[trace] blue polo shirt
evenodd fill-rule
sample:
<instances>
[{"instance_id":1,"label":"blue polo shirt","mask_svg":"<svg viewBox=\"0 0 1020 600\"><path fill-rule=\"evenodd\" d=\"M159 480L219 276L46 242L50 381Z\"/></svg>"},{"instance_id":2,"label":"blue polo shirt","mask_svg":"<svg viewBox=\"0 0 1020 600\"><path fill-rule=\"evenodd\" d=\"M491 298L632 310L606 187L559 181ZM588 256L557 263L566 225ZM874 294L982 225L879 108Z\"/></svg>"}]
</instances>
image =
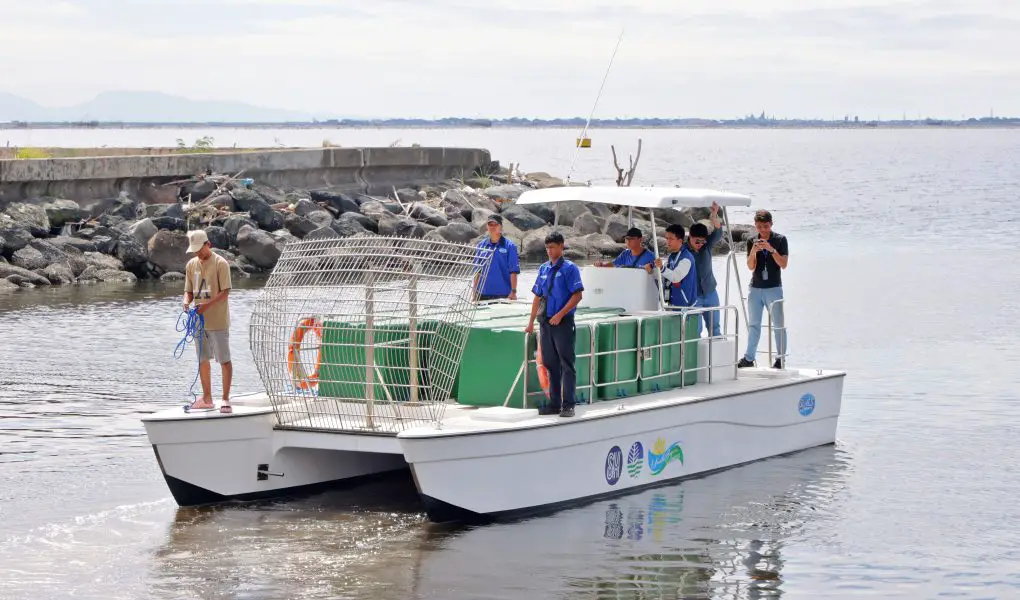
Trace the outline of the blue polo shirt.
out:
<instances>
[{"instance_id":1,"label":"blue polo shirt","mask_svg":"<svg viewBox=\"0 0 1020 600\"><path fill-rule=\"evenodd\" d=\"M540 266L537 278L531 292L536 296L546 296L546 317L552 317L564 307L573 294L584 289L582 284L580 270L573 262L562 257L557 264L563 263L555 274L552 283L549 283L549 275L554 267L550 260ZM576 310L572 309L567 316L572 316Z\"/></svg>"},{"instance_id":2,"label":"blue polo shirt","mask_svg":"<svg viewBox=\"0 0 1020 600\"><path fill-rule=\"evenodd\" d=\"M613 262L614 267L633 268L642 268L646 265L654 262L655 258L654 253L645 249L637 258L629 249L625 249Z\"/></svg>"},{"instance_id":3,"label":"blue polo shirt","mask_svg":"<svg viewBox=\"0 0 1020 600\"><path fill-rule=\"evenodd\" d=\"M478 288L479 293L483 295L505 297L510 295L512 289L510 275L514 273L520 274L518 250L513 242L502 235L495 245L488 236L477 244L477 262L481 264L482 250L491 250L491 262L485 280L481 282Z\"/></svg>"}]
</instances>

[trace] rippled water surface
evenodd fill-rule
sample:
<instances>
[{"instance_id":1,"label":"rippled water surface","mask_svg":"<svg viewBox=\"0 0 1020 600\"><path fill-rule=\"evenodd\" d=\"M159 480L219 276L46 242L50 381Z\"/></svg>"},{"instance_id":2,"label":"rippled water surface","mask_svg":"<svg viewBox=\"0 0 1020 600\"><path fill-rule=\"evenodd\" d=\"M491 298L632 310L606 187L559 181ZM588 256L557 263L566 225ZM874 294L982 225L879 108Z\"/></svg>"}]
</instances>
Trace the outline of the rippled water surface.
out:
<instances>
[{"instance_id":1,"label":"rippled water surface","mask_svg":"<svg viewBox=\"0 0 1020 600\"><path fill-rule=\"evenodd\" d=\"M472 528L448 528L427 524L406 474L300 500L181 510L169 496L138 418L184 401L194 377L194 362L173 359L180 291L176 285L99 286L25 290L0 299L0 598L702 598L1020 598L1020 351L1017 347L1020 269L1014 255L1020 227L1016 213L1020 176L1020 131L994 131L607 131L593 136L597 146L580 158L574 179L610 177L609 142L629 150L639 134L646 141L637 179L746 191L775 213L777 230L790 236L791 266L784 275L793 363L848 370L837 444L666 487L522 521ZM525 169L563 173L570 163L572 131L494 131L345 131L345 146L393 141L486 146L503 161L523 161ZM231 296L236 392L260 390L244 327L261 282L245 280ZM202 132L95 131L66 133L63 144L161 144ZM317 143L323 132L232 132L242 144L269 144L275 134L289 143Z\"/></svg>"}]
</instances>

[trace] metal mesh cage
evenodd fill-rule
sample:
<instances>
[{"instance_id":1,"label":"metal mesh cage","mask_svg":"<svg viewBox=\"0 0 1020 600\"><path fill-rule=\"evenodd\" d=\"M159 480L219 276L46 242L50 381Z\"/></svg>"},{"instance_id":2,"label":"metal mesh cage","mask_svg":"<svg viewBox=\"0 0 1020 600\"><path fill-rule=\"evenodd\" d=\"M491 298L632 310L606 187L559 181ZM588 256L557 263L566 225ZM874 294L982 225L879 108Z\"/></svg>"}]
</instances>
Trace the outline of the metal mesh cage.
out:
<instances>
[{"instance_id":1,"label":"metal mesh cage","mask_svg":"<svg viewBox=\"0 0 1020 600\"><path fill-rule=\"evenodd\" d=\"M490 263L491 250L440 241L361 235L353 237L294 242L286 246L253 310L250 323L251 351L281 427L304 429L389 433L441 419L455 380L468 331L476 309L473 289L476 275L484 278Z\"/></svg>"}]
</instances>

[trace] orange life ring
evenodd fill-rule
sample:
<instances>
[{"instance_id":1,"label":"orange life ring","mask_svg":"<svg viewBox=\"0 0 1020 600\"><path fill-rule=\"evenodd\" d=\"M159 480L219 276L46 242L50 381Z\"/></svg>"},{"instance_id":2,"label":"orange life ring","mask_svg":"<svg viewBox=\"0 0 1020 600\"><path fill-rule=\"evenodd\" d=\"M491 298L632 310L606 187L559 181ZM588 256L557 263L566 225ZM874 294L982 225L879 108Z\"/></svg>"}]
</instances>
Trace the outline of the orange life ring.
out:
<instances>
[{"instance_id":1,"label":"orange life ring","mask_svg":"<svg viewBox=\"0 0 1020 600\"><path fill-rule=\"evenodd\" d=\"M542 360L540 336L537 336L536 341L536 369L540 385L547 398L549 397L549 390L550 384L549 373Z\"/></svg>"},{"instance_id":2,"label":"orange life ring","mask_svg":"<svg viewBox=\"0 0 1020 600\"><path fill-rule=\"evenodd\" d=\"M301 320L293 333L288 349L287 359L289 371L296 386L305 390L317 387L322 353L321 345L317 354L314 372L308 375L298 359L301 349L301 344L306 333L310 330L314 331L322 341L323 329L321 322L316 317L308 317Z\"/></svg>"}]
</instances>

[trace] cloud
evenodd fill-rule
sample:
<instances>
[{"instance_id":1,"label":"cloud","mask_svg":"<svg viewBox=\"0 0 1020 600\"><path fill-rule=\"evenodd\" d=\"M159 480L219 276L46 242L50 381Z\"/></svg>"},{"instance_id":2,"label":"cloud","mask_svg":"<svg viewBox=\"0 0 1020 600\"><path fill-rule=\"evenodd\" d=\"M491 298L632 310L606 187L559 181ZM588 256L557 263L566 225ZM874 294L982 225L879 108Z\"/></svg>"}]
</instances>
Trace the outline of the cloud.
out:
<instances>
[{"instance_id":1,"label":"cloud","mask_svg":"<svg viewBox=\"0 0 1020 600\"><path fill-rule=\"evenodd\" d=\"M904 109L935 115L984 114L993 99L999 113L1020 113L1020 35L1020 3L985 0L721 0L682 4L671 0L493 0L483 3L461 0L189 0L40 2L0 1L0 60L16 61L20 68L7 71L1 86L49 105L77 103L108 89L150 89L202 99L227 99L296 110L396 116L557 116L587 114L621 29L626 32L597 115L731 116L764 110L791 116L815 112L897 113ZM941 94L932 90L953 86L966 81L964 88Z\"/></svg>"}]
</instances>

